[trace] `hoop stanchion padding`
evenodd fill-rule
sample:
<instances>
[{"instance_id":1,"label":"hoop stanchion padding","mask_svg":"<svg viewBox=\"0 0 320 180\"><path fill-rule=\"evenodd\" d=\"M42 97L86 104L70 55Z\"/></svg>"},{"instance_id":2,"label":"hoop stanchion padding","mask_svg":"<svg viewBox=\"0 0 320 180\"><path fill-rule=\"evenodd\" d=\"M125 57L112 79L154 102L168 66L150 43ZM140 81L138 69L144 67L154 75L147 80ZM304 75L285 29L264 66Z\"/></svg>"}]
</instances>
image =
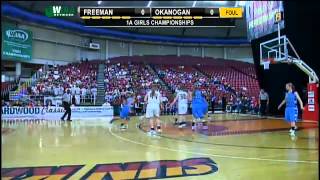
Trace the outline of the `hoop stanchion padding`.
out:
<instances>
[{"instance_id":1,"label":"hoop stanchion padding","mask_svg":"<svg viewBox=\"0 0 320 180\"><path fill-rule=\"evenodd\" d=\"M317 83L309 83L308 86L308 96L307 94L308 99L303 111L302 116L303 121L319 121L319 101L318 103L319 95L318 93L319 89L319 84Z\"/></svg>"}]
</instances>

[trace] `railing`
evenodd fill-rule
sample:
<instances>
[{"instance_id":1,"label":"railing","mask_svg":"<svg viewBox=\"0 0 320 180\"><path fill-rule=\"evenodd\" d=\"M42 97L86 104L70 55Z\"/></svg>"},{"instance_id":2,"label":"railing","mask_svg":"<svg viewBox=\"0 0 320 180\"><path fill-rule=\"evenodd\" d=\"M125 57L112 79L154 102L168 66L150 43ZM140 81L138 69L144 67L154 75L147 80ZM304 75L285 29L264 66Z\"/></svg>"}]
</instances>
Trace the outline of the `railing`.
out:
<instances>
[{"instance_id":1,"label":"railing","mask_svg":"<svg viewBox=\"0 0 320 180\"><path fill-rule=\"evenodd\" d=\"M50 102L50 105L58 106L62 105L62 96L60 95L61 96L39 95L32 95L20 94L12 91L10 94L9 100L12 101L21 101L26 102L31 101L36 103L40 103L39 102L43 105L48 105ZM83 96L81 95L77 96L76 95L73 103L77 105L96 105L97 95L95 98L92 94L88 94L88 95Z\"/></svg>"},{"instance_id":2,"label":"railing","mask_svg":"<svg viewBox=\"0 0 320 180\"><path fill-rule=\"evenodd\" d=\"M16 85L17 84L14 80L13 82L2 82L1 93L1 97L3 97L9 94L11 89L13 89Z\"/></svg>"},{"instance_id":3,"label":"railing","mask_svg":"<svg viewBox=\"0 0 320 180\"><path fill-rule=\"evenodd\" d=\"M27 96L27 88L31 86L35 85L36 81L42 76L44 72L43 73L42 68L40 68L37 72L32 75L32 77L26 79L20 78L19 79L18 87L15 91L11 91L9 94L9 100L18 100L22 98Z\"/></svg>"}]
</instances>

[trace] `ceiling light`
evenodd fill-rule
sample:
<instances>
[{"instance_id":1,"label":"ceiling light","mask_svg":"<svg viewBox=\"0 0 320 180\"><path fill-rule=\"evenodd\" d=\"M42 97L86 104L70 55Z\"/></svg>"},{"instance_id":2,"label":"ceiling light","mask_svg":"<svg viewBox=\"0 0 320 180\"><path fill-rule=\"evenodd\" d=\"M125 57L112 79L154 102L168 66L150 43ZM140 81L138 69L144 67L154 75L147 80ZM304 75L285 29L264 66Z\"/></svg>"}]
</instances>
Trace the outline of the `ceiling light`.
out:
<instances>
[{"instance_id":1,"label":"ceiling light","mask_svg":"<svg viewBox=\"0 0 320 180\"><path fill-rule=\"evenodd\" d=\"M97 3L99 6L102 2L103 1L98 1Z\"/></svg>"},{"instance_id":2,"label":"ceiling light","mask_svg":"<svg viewBox=\"0 0 320 180\"><path fill-rule=\"evenodd\" d=\"M245 6L246 5L246 1L237 1L237 5L240 6Z\"/></svg>"},{"instance_id":3,"label":"ceiling light","mask_svg":"<svg viewBox=\"0 0 320 180\"><path fill-rule=\"evenodd\" d=\"M149 1L147 7L150 7L152 2L153 1Z\"/></svg>"},{"instance_id":4,"label":"ceiling light","mask_svg":"<svg viewBox=\"0 0 320 180\"><path fill-rule=\"evenodd\" d=\"M214 3L219 4L226 4L228 2L226 1L213 1Z\"/></svg>"},{"instance_id":5,"label":"ceiling light","mask_svg":"<svg viewBox=\"0 0 320 180\"><path fill-rule=\"evenodd\" d=\"M196 7L195 6L197 2L198 1L194 1L192 7Z\"/></svg>"}]
</instances>

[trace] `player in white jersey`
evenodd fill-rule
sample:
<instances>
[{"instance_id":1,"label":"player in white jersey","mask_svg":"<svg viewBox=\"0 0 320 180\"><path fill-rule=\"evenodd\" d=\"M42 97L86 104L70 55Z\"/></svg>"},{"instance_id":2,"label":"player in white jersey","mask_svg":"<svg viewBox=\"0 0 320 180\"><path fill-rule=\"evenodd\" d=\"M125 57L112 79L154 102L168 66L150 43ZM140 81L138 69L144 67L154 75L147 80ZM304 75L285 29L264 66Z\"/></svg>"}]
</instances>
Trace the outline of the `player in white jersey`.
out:
<instances>
[{"instance_id":1,"label":"player in white jersey","mask_svg":"<svg viewBox=\"0 0 320 180\"><path fill-rule=\"evenodd\" d=\"M186 125L186 123L184 115L186 115L188 110L188 94L183 88L179 90L178 90L176 94L175 98L171 104L170 105L171 108L177 101L178 103L178 120L179 128L185 127ZM177 123L176 121L175 123Z\"/></svg>"},{"instance_id":2,"label":"player in white jersey","mask_svg":"<svg viewBox=\"0 0 320 180\"><path fill-rule=\"evenodd\" d=\"M156 121L157 127L157 131L160 132L161 132L160 115L160 106L162 109L161 99L161 95L159 91L158 90L158 86L155 84L152 85L152 90L148 92L144 99L146 106L146 117L149 121L150 125L150 134L153 135L156 133L154 126L154 125Z\"/></svg>"}]
</instances>

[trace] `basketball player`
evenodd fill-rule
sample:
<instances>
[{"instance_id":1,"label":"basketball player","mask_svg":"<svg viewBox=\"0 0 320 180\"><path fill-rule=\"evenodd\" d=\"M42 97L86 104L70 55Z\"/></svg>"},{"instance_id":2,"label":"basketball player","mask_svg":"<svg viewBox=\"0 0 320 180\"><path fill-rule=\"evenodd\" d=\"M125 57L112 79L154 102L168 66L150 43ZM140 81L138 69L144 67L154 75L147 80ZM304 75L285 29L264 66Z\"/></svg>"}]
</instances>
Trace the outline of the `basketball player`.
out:
<instances>
[{"instance_id":1,"label":"basketball player","mask_svg":"<svg viewBox=\"0 0 320 180\"><path fill-rule=\"evenodd\" d=\"M120 117L122 120L123 121L120 126L120 129L124 130L128 128L129 115L130 111L130 105L127 99L126 98L125 96L123 99L122 97L121 109L120 113Z\"/></svg>"},{"instance_id":2,"label":"basketball player","mask_svg":"<svg viewBox=\"0 0 320 180\"><path fill-rule=\"evenodd\" d=\"M192 102L192 114L193 116L192 129L194 132L196 125L196 123L202 122L203 124L203 129L206 129L207 127L207 122L203 119L208 110L208 104L205 98L206 97L203 97L201 90L200 90L198 85L197 85L193 93L189 92L189 98Z\"/></svg>"},{"instance_id":3,"label":"basketball player","mask_svg":"<svg viewBox=\"0 0 320 180\"><path fill-rule=\"evenodd\" d=\"M183 89L185 88L181 88L181 90L178 90L176 94L175 98L171 104L170 105L170 109L177 101L178 103L178 118L179 128L185 127L186 125L186 123L184 115L186 115L188 110L188 93Z\"/></svg>"},{"instance_id":4,"label":"basketball player","mask_svg":"<svg viewBox=\"0 0 320 180\"><path fill-rule=\"evenodd\" d=\"M296 123L298 116L298 114L297 99L299 103L302 111L303 109L303 104L301 99L299 95L295 90L294 85L291 83L287 83L286 86L287 94L286 92L285 98L280 104L278 107L279 111L284 104L286 104L285 115L285 120L290 123L291 127L290 131L289 131L291 136L295 136L295 132L297 128Z\"/></svg>"},{"instance_id":5,"label":"basketball player","mask_svg":"<svg viewBox=\"0 0 320 180\"><path fill-rule=\"evenodd\" d=\"M159 132L163 131L161 130L160 117L160 108L162 109L161 99L161 95L159 91L158 92L158 88L157 84L153 84L152 86L152 90L148 92L144 99L146 106L146 117L149 121L150 125L150 135L155 135L156 133L154 126L154 125L156 121L157 127L157 131Z\"/></svg>"}]
</instances>

